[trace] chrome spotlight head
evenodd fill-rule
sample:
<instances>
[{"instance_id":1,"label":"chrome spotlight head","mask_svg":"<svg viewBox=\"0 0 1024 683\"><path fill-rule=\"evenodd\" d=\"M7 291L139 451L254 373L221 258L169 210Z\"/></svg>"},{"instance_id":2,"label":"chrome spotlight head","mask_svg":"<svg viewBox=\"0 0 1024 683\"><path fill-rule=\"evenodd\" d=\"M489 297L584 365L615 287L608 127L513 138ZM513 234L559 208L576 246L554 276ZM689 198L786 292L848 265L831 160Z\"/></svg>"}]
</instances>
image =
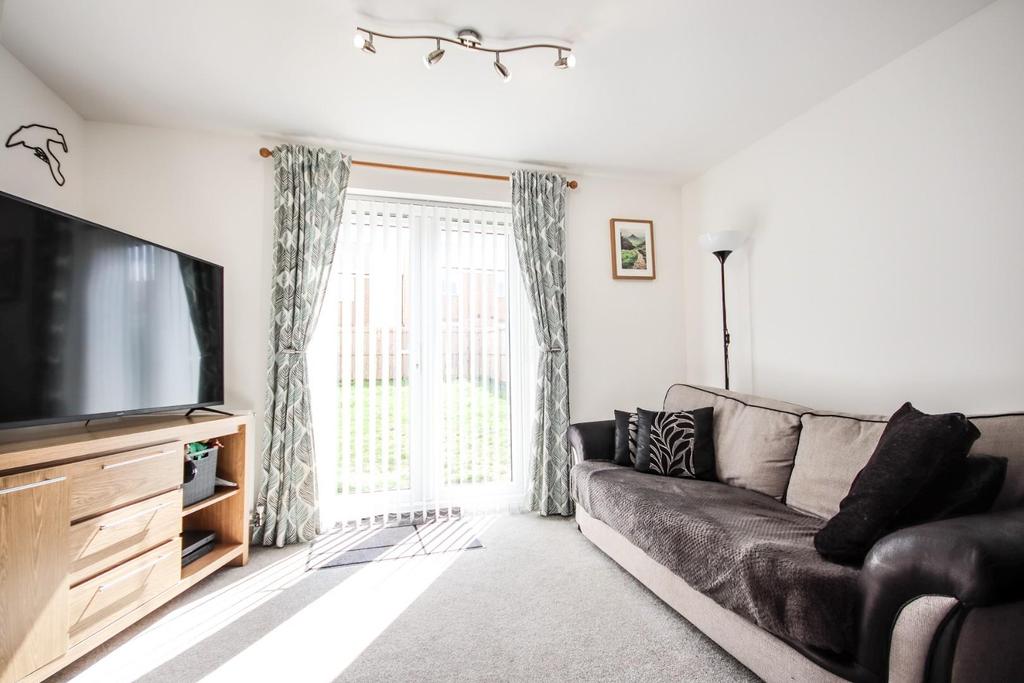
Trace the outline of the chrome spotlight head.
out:
<instances>
[{"instance_id":1,"label":"chrome spotlight head","mask_svg":"<svg viewBox=\"0 0 1024 683\"><path fill-rule=\"evenodd\" d=\"M365 33L358 31L353 35L353 46L358 49L370 54L375 54L376 50L373 41L373 34Z\"/></svg>"},{"instance_id":2,"label":"chrome spotlight head","mask_svg":"<svg viewBox=\"0 0 1024 683\"><path fill-rule=\"evenodd\" d=\"M496 58L494 63L494 67L496 71L502 79L506 83L510 81L511 77L509 69L505 65L500 62L500 53L496 53Z\"/></svg>"},{"instance_id":3,"label":"chrome spotlight head","mask_svg":"<svg viewBox=\"0 0 1024 683\"><path fill-rule=\"evenodd\" d=\"M429 69L440 61L445 56L445 52L440 45L440 40L437 40L437 47L426 55L424 56L423 60L425 67Z\"/></svg>"},{"instance_id":4,"label":"chrome spotlight head","mask_svg":"<svg viewBox=\"0 0 1024 683\"><path fill-rule=\"evenodd\" d=\"M563 56L562 50L558 50L558 58L554 64L555 67L562 70L575 68L576 60L575 54L571 52L567 55Z\"/></svg>"}]
</instances>

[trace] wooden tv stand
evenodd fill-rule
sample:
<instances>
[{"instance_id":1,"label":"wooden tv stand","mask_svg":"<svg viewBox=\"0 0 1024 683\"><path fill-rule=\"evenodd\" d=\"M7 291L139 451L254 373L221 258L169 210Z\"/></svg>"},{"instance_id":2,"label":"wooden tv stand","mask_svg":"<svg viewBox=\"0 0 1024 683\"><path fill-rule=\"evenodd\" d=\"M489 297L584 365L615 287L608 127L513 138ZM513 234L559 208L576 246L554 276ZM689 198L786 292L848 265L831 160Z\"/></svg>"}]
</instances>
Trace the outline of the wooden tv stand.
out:
<instances>
[{"instance_id":1,"label":"wooden tv stand","mask_svg":"<svg viewBox=\"0 0 1024 683\"><path fill-rule=\"evenodd\" d=\"M41 427L0 432L0 683L44 680L227 564L244 565L248 559L248 523L245 500L246 464L252 451L252 416L162 416L128 417L82 426ZM239 488L218 488L214 496L183 509L181 491L185 443L217 438L223 446L218 457L218 476L239 483ZM215 550L181 569L181 530L214 530L218 536Z\"/></svg>"}]
</instances>

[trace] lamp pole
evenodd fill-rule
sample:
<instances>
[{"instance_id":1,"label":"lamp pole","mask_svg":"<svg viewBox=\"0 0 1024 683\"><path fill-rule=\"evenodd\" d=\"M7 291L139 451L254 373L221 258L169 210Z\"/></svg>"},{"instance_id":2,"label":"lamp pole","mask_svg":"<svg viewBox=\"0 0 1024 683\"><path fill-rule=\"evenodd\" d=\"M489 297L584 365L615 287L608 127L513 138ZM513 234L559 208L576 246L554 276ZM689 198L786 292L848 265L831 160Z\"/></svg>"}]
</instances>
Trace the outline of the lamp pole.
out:
<instances>
[{"instance_id":1,"label":"lamp pole","mask_svg":"<svg viewBox=\"0 0 1024 683\"><path fill-rule=\"evenodd\" d=\"M730 389L730 375L729 348L731 340L727 322L726 291L725 264L728 257L745 242L747 236L744 232L732 230L704 233L698 236L698 242L703 250L712 254L718 259L720 266L721 299L722 317L724 371L724 389Z\"/></svg>"},{"instance_id":2,"label":"lamp pole","mask_svg":"<svg viewBox=\"0 0 1024 683\"><path fill-rule=\"evenodd\" d=\"M724 382L724 389L730 390L730 377L729 354L730 336L727 323L727 314L725 282L725 261L732 252L731 250L718 250L713 253L720 262L721 290L722 323L723 331Z\"/></svg>"}]
</instances>

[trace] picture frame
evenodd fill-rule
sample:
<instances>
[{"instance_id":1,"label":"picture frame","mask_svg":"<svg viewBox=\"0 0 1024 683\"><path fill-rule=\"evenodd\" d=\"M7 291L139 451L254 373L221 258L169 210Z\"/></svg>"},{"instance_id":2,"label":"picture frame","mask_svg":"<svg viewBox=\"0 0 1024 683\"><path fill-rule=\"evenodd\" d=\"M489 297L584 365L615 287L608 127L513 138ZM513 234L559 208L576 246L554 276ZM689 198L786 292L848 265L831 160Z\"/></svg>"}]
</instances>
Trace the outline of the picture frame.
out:
<instances>
[{"instance_id":1,"label":"picture frame","mask_svg":"<svg viewBox=\"0 0 1024 683\"><path fill-rule=\"evenodd\" d=\"M653 221L645 219L611 218L610 223L610 241L613 278L627 280L654 280L656 276L656 262Z\"/></svg>"}]
</instances>

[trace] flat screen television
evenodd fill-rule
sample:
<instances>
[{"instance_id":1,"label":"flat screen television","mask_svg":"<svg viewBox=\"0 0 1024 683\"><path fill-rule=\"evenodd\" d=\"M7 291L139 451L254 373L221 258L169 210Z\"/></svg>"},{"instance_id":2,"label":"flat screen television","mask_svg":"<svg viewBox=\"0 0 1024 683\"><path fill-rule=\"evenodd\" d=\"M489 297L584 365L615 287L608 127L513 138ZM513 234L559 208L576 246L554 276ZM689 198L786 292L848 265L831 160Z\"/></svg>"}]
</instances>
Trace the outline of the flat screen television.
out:
<instances>
[{"instance_id":1,"label":"flat screen television","mask_svg":"<svg viewBox=\"0 0 1024 683\"><path fill-rule=\"evenodd\" d=\"M209 406L223 403L223 267L0 192L0 428Z\"/></svg>"}]
</instances>

